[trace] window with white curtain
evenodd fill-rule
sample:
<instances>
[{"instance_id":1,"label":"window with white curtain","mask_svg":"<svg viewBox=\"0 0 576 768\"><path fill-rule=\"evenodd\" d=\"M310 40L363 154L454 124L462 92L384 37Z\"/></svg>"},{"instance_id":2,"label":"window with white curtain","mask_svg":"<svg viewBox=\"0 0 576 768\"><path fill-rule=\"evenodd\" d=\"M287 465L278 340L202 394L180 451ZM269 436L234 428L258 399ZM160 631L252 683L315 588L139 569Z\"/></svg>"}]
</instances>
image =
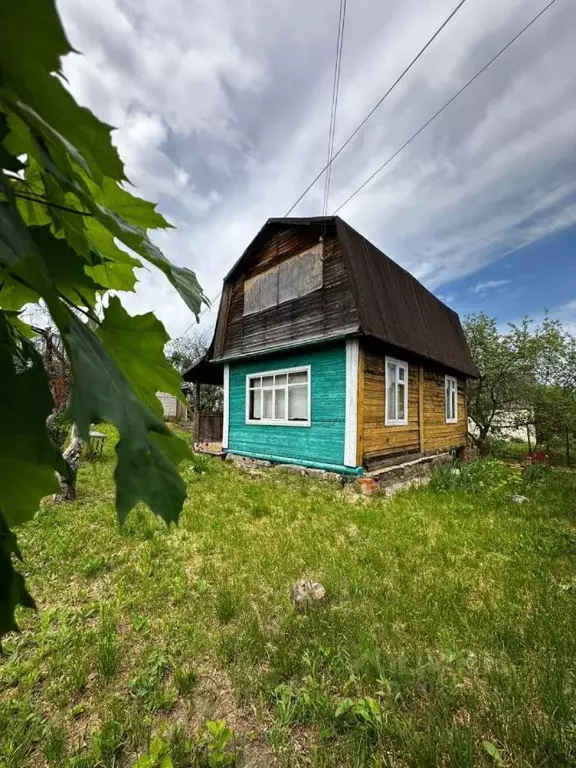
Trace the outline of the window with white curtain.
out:
<instances>
[{"instance_id":1,"label":"window with white curtain","mask_svg":"<svg viewBox=\"0 0 576 768\"><path fill-rule=\"evenodd\" d=\"M385 425L406 425L408 422L408 363L388 357L386 357L385 362L386 403L385 416Z\"/></svg>"},{"instance_id":2,"label":"window with white curtain","mask_svg":"<svg viewBox=\"0 0 576 768\"><path fill-rule=\"evenodd\" d=\"M454 377L446 375L445 378L445 409L446 423L457 423L457 379Z\"/></svg>"},{"instance_id":3,"label":"window with white curtain","mask_svg":"<svg viewBox=\"0 0 576 768\"><path fill-rule=\"evenodd\" d=\"M260 424L298 426L310 426L310 366L254 374L247 377L246 422L252 424Z\"/></svg>"}]
</instances>

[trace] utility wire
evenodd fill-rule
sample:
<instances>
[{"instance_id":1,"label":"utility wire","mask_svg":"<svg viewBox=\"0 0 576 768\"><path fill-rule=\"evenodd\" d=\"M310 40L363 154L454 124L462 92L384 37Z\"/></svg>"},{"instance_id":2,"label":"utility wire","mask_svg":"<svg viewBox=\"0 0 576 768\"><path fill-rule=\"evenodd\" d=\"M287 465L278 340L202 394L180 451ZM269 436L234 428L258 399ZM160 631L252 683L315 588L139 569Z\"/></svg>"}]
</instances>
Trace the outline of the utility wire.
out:
<instances>
[{"instance_id":1,"label":"utility wire","mask_svg":"<svg viewBox=\"0 0 576 768\"><path fill-rule=\"evenodd\" d=\"M380 106L437 37L460 9L467 0L461 0L441 25L390 87L334 154L329 158L328 162L311 182L285 214L287 218L294 209L312 188L334 161L357 134Z\"/></svg>"},{"instance_id":2,"label":"utility wire","mask_svg":"<svg viewBox=\"0 0 576 768\"><path fill-rule=\"evenodd\" d=\"M340 0L340 5L337 36L335 60L333 86L331 107L328 136L327 162L324 192L323 215L326 216L328 210L332 165L332 158L334 146L335 129L339 89L343 41L346 15L346 10L347 0Z\"/></svg>"},{"instance_id":3,"label":"utility wire","mask_svg":"<svg viewBox=\"0 0 576 768\"><path fill-rule=\"evenodd\" d=\"M198 318L198 323L200 322L200 318L213 307L214 303L219 299L223 292L221 291L211 300L209 305L205 306L203 310L199 313ZM185 336L189 333L192 328L196 323L194 320L187 328L184 333L180 334L180 336Z\"/></svg>"},{"instance_id":4,"label":"utility wire","mask_svg":"<svg viewBox=\"0 0 576 768\"><path fill-rule=\"evenodd\" d=\"M361 191L424 130L429 125L449 106L508 49L518 40L521 35L525 32L554 4L555 0L552 0L534 17L493 57L428 120L397 150L372 174L341 204L335 210L332 215L335 215L357 195Z\"/></svg>"}]
</instances>

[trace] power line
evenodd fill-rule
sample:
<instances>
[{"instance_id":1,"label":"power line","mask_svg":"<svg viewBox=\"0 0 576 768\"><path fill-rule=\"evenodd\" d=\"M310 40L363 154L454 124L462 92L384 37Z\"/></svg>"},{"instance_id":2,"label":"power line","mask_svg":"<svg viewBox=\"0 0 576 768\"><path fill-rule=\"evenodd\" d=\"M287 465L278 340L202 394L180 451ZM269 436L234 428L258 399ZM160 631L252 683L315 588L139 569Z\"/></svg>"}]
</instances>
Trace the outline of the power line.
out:
<instances>
[{"instance_id":1,"label":"power line","mask_svg":"<svg viewBox=\"0 0 576 768\"><path fill-rule=\"evenodd\" d=\"M453 10L409 64L385 93L335 153L329 158L328 162L311 182L285 214L286 218L294 209L312 188L334 161L341 153L395 88L441 32L451 20L464 4L467 0L461 0Z\"/></svg>"},{"instance_id":2,"label":"power line","mask_svg":"<svg viewBox=\"0 0 576 768\"><path fill-rule=\"evenodd\" d=\"M550 2L529 22L458 91L430 118L397 150L372 174L331 214L335 215L359 193L429 125L451 104L511 46L526 31L554 4L555 0L550 0Z\"/></svg>"},{"instance_id":3,"label":"power line","mask_svg":"<svg viewBox=\"0 0 576 768\"><path fill-rule=\"evenodd\" d=\"M327 216L332 167L331 162L334 146L335 129L339 89L341 67L342 51L346 14L346 8L347 0L340 0L340 5L337 36L335 61L333 85L331 108L328 135L327 166L325 181L323 209L323 215Z\"/></svg>"},{"instance_id":4,"label":"power line","mask_svg":"<svg viewBox=\"0 0 576 768\"><path fill-rule=\"evenodd\" d=\"M212 308L215 302L219 299L222 294L222 289L199 314L198 317L197 323L199 323L202 316ZM195 324L195 322L192 322L181 336L186 336L190 331Z\"/></svg>"}]
</instances>

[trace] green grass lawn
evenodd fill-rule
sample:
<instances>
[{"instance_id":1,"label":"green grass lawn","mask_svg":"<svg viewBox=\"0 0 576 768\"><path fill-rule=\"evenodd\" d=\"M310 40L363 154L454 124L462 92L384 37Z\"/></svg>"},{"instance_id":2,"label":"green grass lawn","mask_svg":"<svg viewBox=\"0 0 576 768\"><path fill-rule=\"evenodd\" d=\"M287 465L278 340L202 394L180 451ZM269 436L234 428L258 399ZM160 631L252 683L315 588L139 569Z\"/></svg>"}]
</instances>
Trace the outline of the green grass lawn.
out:
<instances>
[{"instance_id":1,"label":"green grass lawn","mask_svg":"<svg viewBox=\"0 0 576 768\"><path fill-rule=\"evenodd\" d=\"M26 575L40 611L21 611L22 634L7 638L0 664L0 768L24 766L132 766L141 755L144 766L184 766L572 766L576 764L576 477L565 471L533 471L527 484L517 471L495 461L475 462L458 473L440 472L431 488L414 488L392 497L366 500L338 484L268 469L245 472L228 463L200 457L183 469L190 493L180 524L169 529L144 508L132 511L124 528L118 527L114 513L113 454L110 444L101 460L82 466L76 503L46 507L19 533ZM304 575L324 584L327 598L310 613L296 614L290 602L290 585ZM530 499L522 505L511 502L511 495L520 492Z\"/></svg>"}]
</instances>

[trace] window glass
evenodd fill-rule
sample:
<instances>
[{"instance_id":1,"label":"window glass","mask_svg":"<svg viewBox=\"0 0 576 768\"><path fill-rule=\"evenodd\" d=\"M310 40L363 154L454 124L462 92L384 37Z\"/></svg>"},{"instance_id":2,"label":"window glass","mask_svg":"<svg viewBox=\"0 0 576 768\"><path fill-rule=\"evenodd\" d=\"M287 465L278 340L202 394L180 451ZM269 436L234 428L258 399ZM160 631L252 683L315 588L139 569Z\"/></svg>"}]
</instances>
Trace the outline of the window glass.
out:
<instances>
[{"instance_id":1,"label":"window glass","mask_svg":"<svg viewBox=\"0 0 576 768\"><path fill-rule=\"evenodd\" d=\"M300 420L306 421L308 417L308 386L292 386L288 388L288 419L297 421Z\"/></svg>"},{"instance_id":2,"label":"window glass","mask_svg":"<svg viewBox=\"0 0 576 768\"><path fill-rule=\"evenodd\" d=\"M386 423L391 424L403 424L407 423L408 413L407 414L408 406L407 402L408 392L408 365L404 362L391 359L387 359L385 372L386 386Z\"/></svg>"},{"instance_id":3,"label":"window glass","mask_svg":"<svg viewBox=\"0 0 576 768\"><path fill-rule=\"evenodd\" d=\"M269 389L270 390L262 390L262 418L267 420L273 418L273 390Z\"/></svg>"},{"instance_id":4,"label":"window glass","mask_svg":"<svg viewBox=\"0 0 576 768\"><path fill-rule=\"evenodd\" d=\"M307 383L308 375L307 371L302 371L289 374L289 383L292 384L303 383Z\"/></svg>"},{"instance_id":5,"label":"window glass","mask_svg":"<svg viewBox=\"0 0 576 768\"><path fill-rule=\"evenodd\" d=\"M397 389L397 417L400 421L405 419L405 386L403 383L399 383Z\"/></svg>"},{"instance_id":6,"label":"window glass","mask_svg":"<svg viewBox=\"0 0 576 768\"><path fill-rule=\"evenodd\" d=\"M261 419L261 390L250 390L250 396L249 419Z\"/></svg>"},{"instance_id":7,"label":"window glass","mask_svg":"<svg viewBox=\"0 0 576 768\"><path fill-rule=\"evenodd\" d=\"M393 374L392 377L389 377L388 382L386 395L387 407L387 416L389 420L393 420L395 418L396 408L396 393L394 379Z\"/></svg>"},{"instance_id":8,"label":"window glass","mask_svg":"<svg viewBox=\"0 0 576 768\"><path fill-rule=\"evenodd\" d=\"M283 388L277 388L275 391L275 419L280 420L286 420L286 390Z\"/></svg>"},{"instance_id":9,"label":"window glass","mask_svg":"<svg viewBox=\"0 0 576 768\"><path fill-rule=\"evenodd\" d=\"M446 376L445 379L445 405L446 421L456 423L457 421L457 381L454 377Z\"/></svg>"},{"instance_id":10,"label":"window glass","mask_svg":"<svg viewBox=\"0 0 576 768\"><path fill-rule=\"evenodd\" d=\"M304 422L308 425L310 413L309 378L309 370L294 369L281 372L248 377L248 420L284 424Z\"/></svg>"}]
</instances>

